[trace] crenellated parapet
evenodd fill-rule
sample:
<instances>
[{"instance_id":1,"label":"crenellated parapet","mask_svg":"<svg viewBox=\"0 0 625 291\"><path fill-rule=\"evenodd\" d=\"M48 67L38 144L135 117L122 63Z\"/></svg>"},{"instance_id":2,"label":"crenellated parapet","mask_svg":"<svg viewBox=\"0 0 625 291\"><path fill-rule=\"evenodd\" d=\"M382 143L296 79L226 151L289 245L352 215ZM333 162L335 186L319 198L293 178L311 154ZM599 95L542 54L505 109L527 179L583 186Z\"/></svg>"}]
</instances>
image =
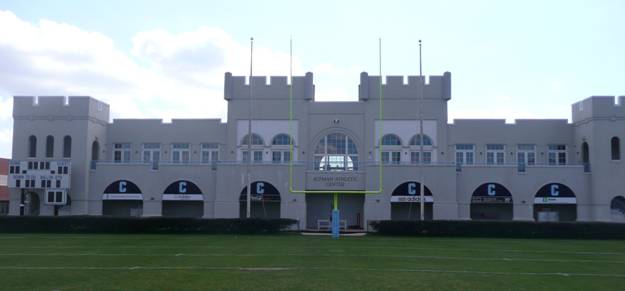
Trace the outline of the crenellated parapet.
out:
<instances>
[{"instance_id":1,"label":"crenellated parapet","mask_svg":"<svg viewBox=\"0 0 625 291\"><path fill-rule=\"evenodd\" d=\"M233 76L228 71L225 75L224 94L224 99L230 101L230 100L249 99L250 93L250 86L252 86L252 95L254 99L289 99L289 90L288 77L284 76L270 76L268 79L267 76L253 76L250 83L246 82L246 76ZM313 100L315 92L315 87L313 81L313 74L309 72L302 76L294 76L292 81L293 89L293 99L298 100Z\"/></svg>"},{"instance_id":2,"label":"crenellated parapet","mask_svg":"<svg viewBox=\"0 0 625 291\"><path fill-rule=\"evenodd\" d=\"M625 96L592 96L581 101L577 102L572 105L572 119L573 123L582 122L591 119L625 119Z\"/></svg>"},{"instance_id":3,"label":"crenellated parapet","mask_svg":"<svg viewBox=\"0 0 625 291\"><path fill-rule=\"evenodd\" d=\"M88 96L71 96L67 97L63 96L14 96L13 116L15 120L24 119L94 119L103 123L107 123L109 119L109 105Z\"/></svg>"},{"instance_id":4,"label":"crenellated parapet","mask_svg":"<svg viewBox=\"0 0 625 291\"><path fill-rule=\"evenodd\" d=\"M430 76L425 80L426 76L421 77L417 76L408 76L406 83L404 76L387 76L385 82L382 84L383 98L390 99L416 99L420 97L421 87L424 83L423 92L423 99L434 99L451 100L451 72L446 72L441 76ZM360 76L359 95L359 100L364 101L371 99L378 99L380 94L380 76L369 76L367 72L362 72Z\"/></svg>"}]
</instances>

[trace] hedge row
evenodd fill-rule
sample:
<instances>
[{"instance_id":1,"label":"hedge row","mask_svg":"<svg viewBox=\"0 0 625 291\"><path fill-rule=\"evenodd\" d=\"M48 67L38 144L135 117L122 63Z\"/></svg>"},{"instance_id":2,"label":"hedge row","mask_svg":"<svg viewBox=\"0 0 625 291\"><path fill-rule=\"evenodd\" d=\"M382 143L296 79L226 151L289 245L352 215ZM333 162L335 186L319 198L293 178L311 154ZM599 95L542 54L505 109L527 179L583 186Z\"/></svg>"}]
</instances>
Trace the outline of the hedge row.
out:
<instances>
[{"instance_id":1,"label":"hedge row","mask_svg":"<svg viewBox=\"0 0 625 291\"><path fill-rule=\"evenodd\" d=\"M550 223L544 222L500 221L387 221L370 222L372 227L377 233L384 235L425 236L483 237L512 238L556 238L579 239L625 239L625 224L617 223L587 222L554 222Z\"/></svg>"},{"instance_id":2,"label":"hedge row","mask_svg":"<svg viewBox=\"0 0 625 291\"><path fill-rule=\"evenodd\" d=\"M166 218L162 217L146 218L127 218L92 216L37 217L21 216L5 216L0 218L0 233L162 233L216 234L257 234L276 233L287 229L297 221L289 219L209 219L187 218Z\"/></svg>"}]
</instances>

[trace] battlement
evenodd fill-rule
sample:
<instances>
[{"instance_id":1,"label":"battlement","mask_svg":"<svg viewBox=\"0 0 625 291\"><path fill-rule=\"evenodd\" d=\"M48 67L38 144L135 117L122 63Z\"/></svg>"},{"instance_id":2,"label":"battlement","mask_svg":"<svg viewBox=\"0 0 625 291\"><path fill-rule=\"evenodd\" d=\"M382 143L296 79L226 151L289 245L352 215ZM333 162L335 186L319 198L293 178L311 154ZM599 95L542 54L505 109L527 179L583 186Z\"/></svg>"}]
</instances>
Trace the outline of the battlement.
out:
<instances>
[{"instance_id":1,"label":"battlement","mask_svg":"<svg viewBox=\"0 0 625 291\"><path fill-rule=\"evenodd\" d=\"M13 115L14 119L27 118L46 118L57 117L72 118L70 117L83 118L88 117L97 119L103 122L108 122L110 109L108 104L87 96L41 96L37 97L33 96L14 96Z\"/></svg>"},{"instance_id":2,"label":"battlement","mask_svg":"<svg viewBox=\"0 0 625 291\"><path fill-rule=\"evenodd\" d=\"M625 118L625 100L625 96L592 96L581 101L577 102L572 105L572 119L574 123L593 118Z\"/></svg>"},{"instance_id":3,"label":"battlement","mask_svg":"<svg viewBox=\"0 0 625 291\"><path fill-rule=\"evenodd\" d=\"M253 76L251 80L253 99L289 99L289 90L288 77L284 76L270 76L269 79L265 76ZM249 99L250 89L250 84L246 82L246 76L234 76L229 72L225 73L224 96L225 100ZM302 76L294 76L292 80L293 92L293 99L298 100L311 100L314 98L315 88L313 81L313 74L309 72Z\"/></svg>"},{"instance_id":4,"label":"battlement","mask_svg":"<svg viewBox=\"0 0 625 291\"><path fill-rule=\"evenodd\" d=\"M382 85L383 95L385 99L415 99L419 98L421 84L426 84L423 89L424 99L434 99L451 100L451 72L446 72L441 76L430 76L426 80L426 76L421 77L417 76L407 76L407 84L404 76L387 76L385 81ZM359 100L364 101L371 99L379 99L379 93L380 76L369 76L367 72L362 72L360 76L359 95Z\"/></svg>"}]
</instances>

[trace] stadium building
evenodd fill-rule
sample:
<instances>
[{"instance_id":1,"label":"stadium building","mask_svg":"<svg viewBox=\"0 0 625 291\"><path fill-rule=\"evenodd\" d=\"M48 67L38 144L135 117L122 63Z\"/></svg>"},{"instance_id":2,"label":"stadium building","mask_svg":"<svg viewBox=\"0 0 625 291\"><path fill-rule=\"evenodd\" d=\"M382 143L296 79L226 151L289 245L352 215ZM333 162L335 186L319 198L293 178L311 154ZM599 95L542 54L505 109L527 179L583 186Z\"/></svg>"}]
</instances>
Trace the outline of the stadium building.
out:
<instances>
[{"instance_id":1,"label":"stadium building","mask_svg":"<svg viewBox=\"0 0 625 291\"><path fill-rule=\"evenodd\" d=\"M445 220L607 221L625 222L625 169L621 141L625 136L625 97L594 96L572 104L572 124L565 120L517 120L511 124L496 119L464 119L448 122L447 104L451 98L451 74L447 72L441 76L419 77L388 76L380 87L380 77L361 73L357 102L316 102L312 72L292 79L292 89L285 77L253 77L249 84L244 77L225 74L224 98L228 103L227 123L217 119L175 119L170 122L154 119L109 119L109 105L89 97L14 97L13 155L9 165L10 215L72 215L153 216L222 218L244 217L246 213L246 169L251 158L251 216L257 217L298 219L300 228L315 229L327 225L332 209L332 195L317 192L381 191L377 194L340 194L341 225L350 229L364 229L371 220L420 220L420 183L424 183L424 219ZM423 113L423 134L420 134L419 103ZM252 135L247 135L250 118Z\"/></svg>"}]
</instances>

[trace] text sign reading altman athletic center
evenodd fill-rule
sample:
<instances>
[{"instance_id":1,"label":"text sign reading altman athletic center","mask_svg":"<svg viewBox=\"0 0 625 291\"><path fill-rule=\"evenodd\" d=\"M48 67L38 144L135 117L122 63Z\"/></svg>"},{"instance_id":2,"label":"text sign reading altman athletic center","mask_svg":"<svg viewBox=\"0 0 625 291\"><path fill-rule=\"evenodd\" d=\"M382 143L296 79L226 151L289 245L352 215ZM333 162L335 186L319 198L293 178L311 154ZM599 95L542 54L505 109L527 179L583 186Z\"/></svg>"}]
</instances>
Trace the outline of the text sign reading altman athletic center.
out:
<instances>
[{"instance_id":1,"label":"text sign reading altman athletic center","mask_svg":"<svg viewBox=\"0 0 625 291\"><path fill-rule=\"evenodd\" d=\"M328 190L332 191L337 190L357 190L364 189L364 180L363 173L354 172L346 173L311 172L307 172L307 181L306 188L313 190Z\"/></svg>"}]
</instances>

